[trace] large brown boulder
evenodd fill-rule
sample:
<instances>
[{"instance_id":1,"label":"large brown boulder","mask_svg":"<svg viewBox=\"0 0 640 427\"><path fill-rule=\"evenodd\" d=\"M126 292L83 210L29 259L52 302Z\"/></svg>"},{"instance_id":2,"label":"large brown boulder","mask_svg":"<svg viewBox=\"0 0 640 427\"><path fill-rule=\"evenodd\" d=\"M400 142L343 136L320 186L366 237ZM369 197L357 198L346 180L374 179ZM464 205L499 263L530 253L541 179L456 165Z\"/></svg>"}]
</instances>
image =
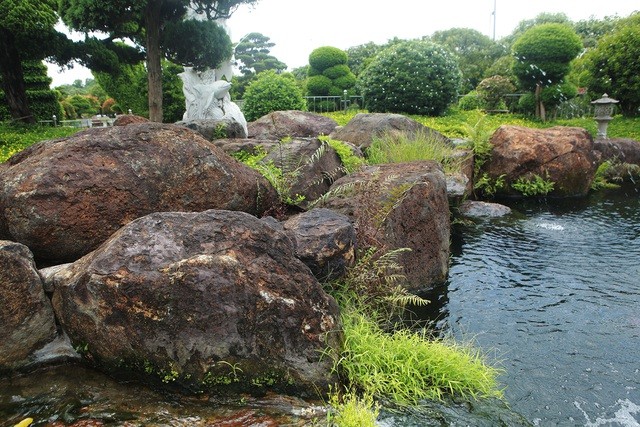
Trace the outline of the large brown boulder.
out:
<instances>
[{"instance_id":1,"label":"large brown boulder","mask_svg":"<svg viewBox=\"0 0 640 427\"><path fill-rule=\"evenodd\" d=\"M592 137L585 129L572 127L555 127L547 129L537 129L515 126L501 126L491 137L492 148L490 161L484 166L484 170L492 180L503 177L505 185L497 193L501 195L512 196L522 195L511 186L519 179L534 180L536 175L548 181L554 182L554 190L547 195L554 197L573 197L587 195L597 169L599 157L594 151L594 145Z\"/></svg>"},{"instance_id":2,"label":"large brown boulder","mask_svg":"<svg viewBox=\"0 0 640 427\"><path fill-rule=\"evenodd\" d=\"M344 276L347 272L348 268L353 266L355 262L356 236L354 228L348 217L329 209L317 208L292 217L282 224L284 229L288 231L294 242L296 256L310 268L316 278L322 281L333 280Z\"/></svg>"},{"instance_id":3,"label":"large brown boulder","mask_svg":"<svg viewBox=\"0 0 640 427\"><path fill-rule=\"evenodd\" d=\"M299 195L304 199L296 204L306 206L327 192L334 181L345 175L346 171L338 154L328 143L321 141L317 138L295 138L290 141L278 144L272 147L268 154L262 162L271 162L283 172L283 186L280 190L294 201Z\"/></svg>"},{"instance_id":4,"label":"large brown boulder","mask_svg":"<svg viewBox=\"0 0 640 427\"><path fill-rule=\"evenodd\" d=\"M405 286L409 291L418 293L446 280L449 258L450 215L447 197L445 176L439 163L431 161L417 161L409 163L388 164L365 167L360 171L342 178L334 183L324 207L336 210L350 217L355 225L358 245L363 247L374 246L385 252L407 247L412 251L402 253L400 260L407 280Z\"/></svg>"},{"instance_id":5,"label":"large brown boulder","mask_svg":"<svg viewBox=\"0 0 640 427\"><path fill-rule=\"evenodd\" d=\"M370 146L375 138L389 132L402 132L411 135L422 133L442 141L444 143L450 143L449 139L435 130L429 128L414 120L400 114L382 113L359 113L344 126L335 130L330 136L334 139L351 143L359 147L364 150Z\"/></svg>"},{"instance_id":6,"label":"large brown boulder","mask_svg":"<svg viewBox=\"0 0 640 427\"><path fill-rule=\"evenodd\" d=\"M236 161L196 133L185 128L169 124L145 123L118 127L89 129L64 139L41 142L7 160L9 165L0 178L0 224L0 232L5 231L8 235L0 236L26 244L39 260L52 263L72 261L94 249L124 224L149 213L163 211L201 211L212 208L242 211L257 215L277 204L278 196L268 181L255 171Z\"/></svg>"},{"instance_id":7,"label":"large brown boulder","mask_svg":"<svg viewBox=\"0 0 640 427\"><path fill-rule=\"evenodd\" d=\"M56 328L54 316L50 301L45 294L42 282L34 263L33 256L27 247L21 244L0 239L0 371L22 368L27 364L27 358L36 350L53 341L56 336Z\"/></svg>"},{"instance_id":8,"label":"large brown boulder","mask_svg":"<svg viewBox=\"0 0 640 427\"><path fill-rule=\"evenodd\" d=\"M84 348L86 358L102 369L115 374L121 372L185 389L252 392L269 389L314 393L326 390L336 379L332 373L333 359L326 353L339 350L341 343L338 307L303 263L295 257L293 245L285 233L250 215L240 212L210 210L199 213L156 213L137 219L121 229L95 251L54 274L55 285L53 305L62 327L75 345Z\"/></svg>"},{"instance_id":9,"label":"large brown boulder","mask_svg":"<svg viewBox=\"0 0 640 427\"><path fill-rule=\"evenodd\" d=\"M337 122L330 118L316 113L293 110L286 111L278 111L270 113L260 118L253 122L248 123L248 134L249 138L275 140L279 140L289 137L316 137L322 135L329 135L337 127Z\"/></svg>"}]
</instances>

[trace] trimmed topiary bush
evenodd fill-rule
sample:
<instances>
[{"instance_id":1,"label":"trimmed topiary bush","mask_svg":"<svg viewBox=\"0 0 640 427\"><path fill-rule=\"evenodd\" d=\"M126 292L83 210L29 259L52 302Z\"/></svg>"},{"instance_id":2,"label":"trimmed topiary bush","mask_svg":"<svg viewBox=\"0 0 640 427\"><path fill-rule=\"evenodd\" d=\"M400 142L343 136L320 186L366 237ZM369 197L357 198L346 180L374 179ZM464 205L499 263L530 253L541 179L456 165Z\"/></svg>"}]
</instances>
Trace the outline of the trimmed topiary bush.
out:
<instances>
[{"instance_id":1,"label":"trimmed topiary bush","mask_svg":"<svg viewBox=\"0 0 640 427\"><path fill-rule=\"evenodd\" d=\"M243 112L247 121L253 121L265 115L275 111L290 110L303 110L306 106L301 92L292 75L288 74L276 74L272 69L258 74L255 80L249 84L245 93Z\"/></svg>"},{"instance_id":2,"label":"trimmed topiary bush","mask_svg":"<svg viewBox=\"0 0 640 427\"><path fill-rule=\"evenodd\" d=\"M311 67L321 72L331 67L342 64L347 64L348 58L347 53L338 48L329 46L326 46L315 49L309 56L309 63Z\"/></svg>"},{"instance_id":3,"label":"trimmed topiary bush","mask_svg":"<svg viewBox=\"0 0 640 427\"><path fill-rule=\"evenodd\" d=\"M322 75L316 75L308 78L307 83L307 91L309 94L313 94L313 96L328 96L332 85L331 79Z\"/></svg>"},{"instance_id":4,"label":"trimmed topiary bush","mask_svg":"<svg viewBox=\"0 0 640 427\"><path fill-rule=\"evenodd\" d=\"M347 65L348 58L346 52L334 47L326 46L314 50L309 57L309 67L307 85L307 94L310 96L342 96L344 90L351 90L355 87L356 78Z\"/></svg>"},{"instance_id":5,"label":"trimmed topiary bush","mask_svg":"<svg viewBox=\"0 0 640 427\"><path fill-rule=\"evenodd\" d=\"M357 86L364 97L366 108L371 112L387 112L426 115L434 116L442 114L450 104L456 101L457 93L461 80L461 74L456 61L452 55L442 47L429 41L407 41L393 45L381 52L359 76Z\"/></svg>"}]
</instances>

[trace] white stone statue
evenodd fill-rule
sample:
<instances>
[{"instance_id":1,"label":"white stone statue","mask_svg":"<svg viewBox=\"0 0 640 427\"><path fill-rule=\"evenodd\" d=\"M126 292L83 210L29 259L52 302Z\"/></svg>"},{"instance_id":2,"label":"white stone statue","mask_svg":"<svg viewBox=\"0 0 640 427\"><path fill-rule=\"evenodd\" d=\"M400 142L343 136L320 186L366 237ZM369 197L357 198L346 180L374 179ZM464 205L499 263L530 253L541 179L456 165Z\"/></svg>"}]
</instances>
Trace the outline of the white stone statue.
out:
<instances>
[{"instance_id":1,"label":"white stone statue","mask_svg":"<svg viewBox=\"0 0 640 427\"><path fill-rule=\"evenodd\" d=\"M190 67L185 67L184 72L179 74L183 82L183 91L186 102L186 109L182 121L208 119L220 120L225 119L233 119L239 123L247 134L247 122L239 107L231 101L229 93L231 85L230 81L233 75L233 61L231 59L221 64L217 69L208 69L204 71L196 71ZM217 23L228 31L228 28L223 20ZM194 15L194 19L202 19L198 15Z\"/></svg>"}]
</instances>

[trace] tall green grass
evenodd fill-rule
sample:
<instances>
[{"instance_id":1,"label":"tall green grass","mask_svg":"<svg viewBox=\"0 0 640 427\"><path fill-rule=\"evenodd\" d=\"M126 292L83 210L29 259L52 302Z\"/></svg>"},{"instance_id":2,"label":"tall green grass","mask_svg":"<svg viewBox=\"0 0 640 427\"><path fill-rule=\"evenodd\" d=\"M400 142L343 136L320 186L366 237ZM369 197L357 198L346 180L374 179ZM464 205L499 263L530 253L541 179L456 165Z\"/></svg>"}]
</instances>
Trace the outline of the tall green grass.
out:
<instances>
[{"instance_id":1,"label":"tall green grass","mask_svg":"<svg viewBox=\"0 0 640 427\"><path fill-rule=\"evenodd\" d=\"M352 385L370 395L386 397L401 405L414 405L424 399L440 400L447 396L474 398L494 396L501 397L497 379L500 371L488 365L477 350L450 341L434 340L422 332L400 329L388 333L382 330L378 324L357 309L343 308L342 318L345 341L340 367Z\"/></svg>"},{"instance_id":2,"label":"tall green grass","mask_svg":"<svg viewBox=\"0 0 640 427\"><path fill-rule=\"evenodd\" d=\"M458 171L460 167L461 159L454 157L455 149L436 137L426 132L419 132L415 134L410 134L403 132L388 132L381 135L374 137L371 146L366 150L368 164L379 164L408 162L416 160L433 160L442 164L445 171L450 172Z\"/></svg>"}]
</instances>

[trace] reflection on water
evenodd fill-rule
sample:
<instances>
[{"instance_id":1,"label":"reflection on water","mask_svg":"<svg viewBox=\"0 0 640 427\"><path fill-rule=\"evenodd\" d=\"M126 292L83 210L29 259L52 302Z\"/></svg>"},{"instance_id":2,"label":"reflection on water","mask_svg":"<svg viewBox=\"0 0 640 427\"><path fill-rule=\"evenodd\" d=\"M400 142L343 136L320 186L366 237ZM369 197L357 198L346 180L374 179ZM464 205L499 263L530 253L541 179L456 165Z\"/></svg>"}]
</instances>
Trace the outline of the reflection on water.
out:
<instances>
[{"instance_id":1,"label":"reflection on water","mask_svg":"<svg viewBox=\"0 0 640 427\"><path fill-rule=\"evenodd\" d=\"M513 409L540 425L615 425L638 426L640 398L640 206L639 195L632 190L584 200L510 204L518 212L509 217L460 227L456 232L457 245L452 260L449 282L437 296L437 325L445 332L466 340L473 339L479 347L494 352L507 372L502 379L506 387L506 396Z\"/></svg>"}]
</instances>

